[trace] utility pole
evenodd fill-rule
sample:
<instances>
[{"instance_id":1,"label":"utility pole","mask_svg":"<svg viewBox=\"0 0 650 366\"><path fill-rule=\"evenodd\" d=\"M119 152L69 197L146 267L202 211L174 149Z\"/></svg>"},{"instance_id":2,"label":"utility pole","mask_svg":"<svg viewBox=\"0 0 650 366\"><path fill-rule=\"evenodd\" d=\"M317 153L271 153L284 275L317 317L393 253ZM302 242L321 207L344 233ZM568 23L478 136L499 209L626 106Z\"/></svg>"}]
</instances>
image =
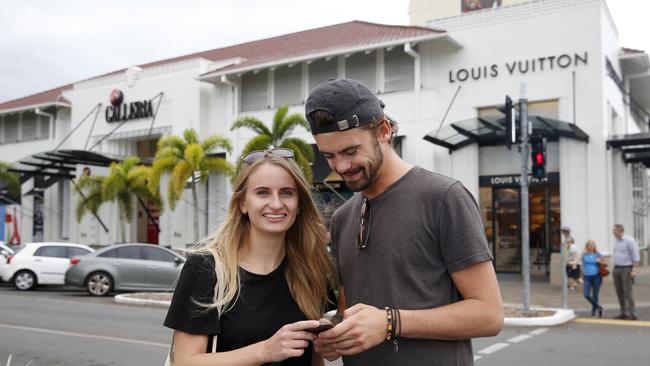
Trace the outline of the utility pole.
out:
<instances>
[{"instance_id":1,"label":"utility pole","mask_svg":"<svg viewBox=\"0 0 650 366\"><path fill-rule=\"evenodd\" d=\"M568 275L566 270L567 260L567 252L566 243L567 239L565 236L564 240L561 240L561 248L560 252L561 256L561 262L562 284L562 307L567 310L568 306Z\"/></svg>"},{"instance_id":2,"label":"utility pole","mask_svg":"<svg viewBox=\"0 0 650 366\"><path fill-rule=\"evenodd\" d=\"M528 147L530 126L528 121L527 98L527 86L525 82L521 84L519 105L520 109L520 138L521 148L520 152L521 162L520 197L521 207L522 267L523 293L523 311L529 311L530 305L530 293L529 236L529 205L528 182L528 158L529 154Z\"/></svg>"}]
</instances>

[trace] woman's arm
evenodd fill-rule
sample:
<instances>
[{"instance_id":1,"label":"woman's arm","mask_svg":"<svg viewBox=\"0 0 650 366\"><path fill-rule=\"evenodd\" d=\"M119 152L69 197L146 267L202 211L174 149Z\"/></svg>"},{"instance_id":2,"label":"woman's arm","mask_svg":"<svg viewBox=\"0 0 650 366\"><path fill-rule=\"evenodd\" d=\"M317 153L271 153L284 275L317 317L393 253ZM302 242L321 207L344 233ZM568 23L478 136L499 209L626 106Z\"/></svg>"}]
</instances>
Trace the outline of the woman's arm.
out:
<instances>
[{"instance_id":1,"label":"woman's arm","mask_svg":"<svg viewBox=\"0 0 650 366\"><path fill-rule=\"evenodd\" d=\"M315 328L319 325L318 321L308 320L288 324L279 329L271 338L232 351L212 353L205 353L208 341L208 335L197 335L175 330L173 339L171 359L174 366L211 366L217 364L221 365L238 366L260 365L264 363L277 362L293 357L300 357L314 337L313 333L308 332L307 329Z\"/></svg>"}]
</instances>

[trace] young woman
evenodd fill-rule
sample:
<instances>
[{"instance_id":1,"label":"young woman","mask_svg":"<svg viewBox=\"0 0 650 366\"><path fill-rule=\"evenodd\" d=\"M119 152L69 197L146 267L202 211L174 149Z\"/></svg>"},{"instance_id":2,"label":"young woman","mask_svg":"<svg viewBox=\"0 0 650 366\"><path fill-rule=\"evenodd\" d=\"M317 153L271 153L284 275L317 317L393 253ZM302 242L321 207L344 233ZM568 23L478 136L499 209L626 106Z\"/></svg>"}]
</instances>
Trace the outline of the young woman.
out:
<instances>
[{"instance_id":1,"label":"young woman","mask_svg":"<svg viewBox=\"0 0 650 366\"><path fill-rule=\"evenodd\" d=\"M602 317L603 309L599 304L599 290L602 283L602 278L599 269L599 263L605 263L604 259L597 250L595 240L588 240L585 245L585 249L582 255L582 264L584 280L583 289L584 298L592 305L591 316L595 316L597 311L599 317Z\"/></svg>"},{"instance_id":2,"label":"young woman","mask_svg":"<svg viewBox=\"0 0 650 366\"><path fill-rule=\"evenodd\" d=\"M328 305L328 294L333 273L332 265L326 251L326 231L305 180L289 149L274 149L267 151L256 151L242 157L242 167L236 181L226 220L208 245L189 257L182 271L164 324L174 330L170 359L175 366L190 365L256 365L268 363L287 365L320 365L323 361L312 349L313 333L308 331L318 326L318 321ZM216 352L210 349L216 337Z\"/></svg>"}]
</instances>

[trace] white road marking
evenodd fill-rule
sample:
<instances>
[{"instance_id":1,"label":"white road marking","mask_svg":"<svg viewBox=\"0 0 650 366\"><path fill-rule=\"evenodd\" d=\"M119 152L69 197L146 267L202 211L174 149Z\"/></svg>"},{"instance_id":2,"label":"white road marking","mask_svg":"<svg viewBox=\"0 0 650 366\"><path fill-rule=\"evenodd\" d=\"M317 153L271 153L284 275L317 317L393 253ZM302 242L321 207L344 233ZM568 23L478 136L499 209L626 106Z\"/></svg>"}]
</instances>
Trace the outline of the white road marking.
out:
<instances>
[{"instance_id":1,"label":"white road marking","mask_svg":"<svg viewBox=\"0 0 650 366\"><path fill-rule=\"evenodd\" d=\"M507 343L497 343L495 344L490 346L483 349L477 352L486 355L488 355L498 351L509 346L511 344Z\"/></svg>"},{"instance_id":2,"label":"white road marking","mask_svg":"<svg viewBox=\"0 0 650 366\"><path fill-rule=\"evenodd\" d=\"M517 336L516 336L507 340L507 342L512 343L518 343L525 340L529 339L533 337L533 335L526 334L522 334Z\"/></svg>"},{"instance_id":3,"label":"white road marking","mask_svg":"<svg viewBox=\"0 0 650 366\"><path fill-rule=\"evenodd\" d=\"M478 353L485 355L491 354L507 347L512 344L515 344L529 339L536 335L540 335L546 333L550 328L539 328L531 331L527 334L522 334L511 338L505 341L509 343L497 343L478 351ZM474 362L482 358L482 356L474 356Z\"/></svg>"},{"instance_id":4,"label":"white road marking","mask_svg":"<svg viewBox=\"0 0 650 366\"><path fill-rule=\"evenodd\" d=\"M19 330L36 332L43 333L60 335L74 337L97 339L104 340L127 343L139 344L157 347L165 348L169 348L169 344L143 341L135 339L121 338L105 336L90 334L78 333L63 331L49 329L30 327L21 326L8 324L4 324L0 323L0 328L12 329Z\"/></svg>"},{"instance_id":5,"label":"white road marking","mask_svg":"<svg viewBox=\"0 0 650 366\"><path fill-rule=\"evenodd\" d=\"M536 329L530 332L529 333L529 334L534 335L540 335L548 331L550 329L548 328L538 328L540 329Z\"/></svg>"}]
</instances>

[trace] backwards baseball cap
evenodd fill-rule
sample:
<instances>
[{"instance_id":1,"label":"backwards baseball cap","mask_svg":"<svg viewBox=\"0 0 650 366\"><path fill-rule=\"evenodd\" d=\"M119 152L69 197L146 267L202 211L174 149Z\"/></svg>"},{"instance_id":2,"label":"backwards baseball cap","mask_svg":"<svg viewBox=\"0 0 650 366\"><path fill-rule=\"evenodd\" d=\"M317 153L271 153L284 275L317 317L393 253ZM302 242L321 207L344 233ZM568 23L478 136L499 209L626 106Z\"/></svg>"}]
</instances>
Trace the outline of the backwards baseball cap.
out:
<instances>
[{"instance_id":1,"label":"backwards baseball cap","mask_svg":"<svg viewBox=\"0 0 650 366\"><path fill-rule=\"evenodd\" d=\"M361 82L350 79L335 79L318 85L310 94L305 104L305 114L310 126L312 135L331 132L341 131L365 125L378 120L384 116L383 109L385 104L380 100ZM319 123L312 117L312 113L321 110L329 113L334 119L334 123Z\"/></svg>"}]
</instances>

